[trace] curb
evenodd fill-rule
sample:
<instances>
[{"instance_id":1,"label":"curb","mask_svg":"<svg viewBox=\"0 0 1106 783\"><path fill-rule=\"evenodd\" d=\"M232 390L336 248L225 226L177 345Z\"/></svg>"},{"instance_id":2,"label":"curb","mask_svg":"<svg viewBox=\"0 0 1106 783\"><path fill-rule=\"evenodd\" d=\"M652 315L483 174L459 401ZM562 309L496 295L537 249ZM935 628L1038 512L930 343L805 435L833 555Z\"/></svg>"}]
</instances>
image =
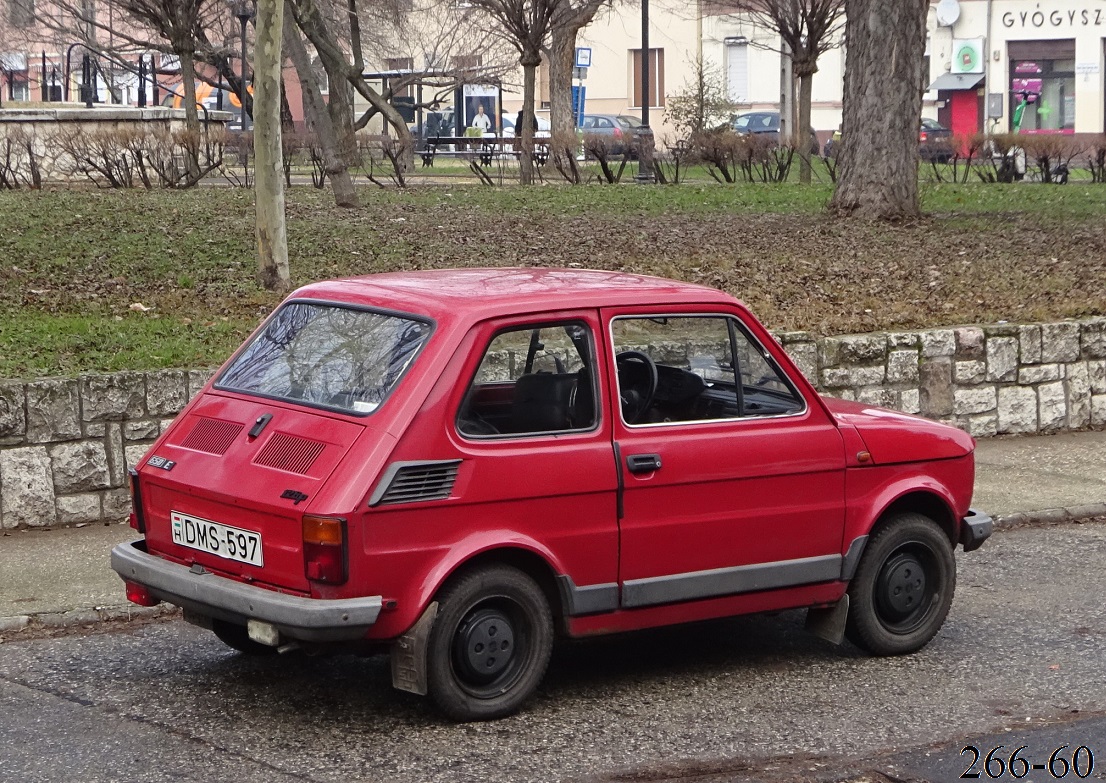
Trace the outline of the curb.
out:
<instances>
[{"instance_id":1,"label":"curb","mask_svg":"<svg viewBox=\"0 0 1106 783\"><path fill-rule=\"evenodd\" d=\"M994 517L994 529L999 532L1027 525L1044 525L1101 519L1106 519L1106 503L1098 503L1062 508L1048 509L1030 512L1020 512Z\"/></svg>"},{"instance_id":2,"label":"curb","mask_svg":"<svg viewBox=\"0 0 1106 783\"><path fill-rule=\"evenodd\" d=\"M164 603L154 607L144 607L128 604L75 609L61 612L47 612L29 615L0 616L0 634L4 634L35 630L55 630L115 621L126 622L141 619L150 619L169 615L179 611L175 606ZM1106 522L1106 502L1076 506L1015 513L994 517L994 530L998 533L1026 526L1102 520Z\"/></svg>"},{"instance_id":3,"label":"curb","mask_svg":"<svg viewBox=\"0 0 1106 783\"><path fill-rule=\"evenodd\" d=\"M128 622L141 619L152 619L179 611L175 606L164 604L152 607L142 607L130 604L88 608L81 608L58 612L45 612L27 615L0 616L0 634L14 633L37 630L57 630L81 626L87 626L115 621Z\"/></svg>"}]
</instances>

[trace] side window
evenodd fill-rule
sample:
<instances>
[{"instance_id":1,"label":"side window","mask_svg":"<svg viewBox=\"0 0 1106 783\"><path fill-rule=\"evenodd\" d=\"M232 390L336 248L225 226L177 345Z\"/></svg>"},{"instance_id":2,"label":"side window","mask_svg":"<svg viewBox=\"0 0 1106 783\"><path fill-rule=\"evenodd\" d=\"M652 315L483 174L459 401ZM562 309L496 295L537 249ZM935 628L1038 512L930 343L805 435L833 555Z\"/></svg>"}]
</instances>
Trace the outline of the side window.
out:
<instances>
[{"instance_id":1,"label":"side window","mask_svg":"<svg viewBox=\"0 0 1106 783\"><path fill-rule=\"evenodd\" d=\"M458 414L457 427L462 435L472 438L528 435L588 430L598 422L594 341L590 329L579 321L514 328L497 333L488 345Z\"/></svg>"},{"instance_id":2,"label":"side window","mask_svg":"<svg viewBox=\"0 0 1106 783\"><path fill-rule=\"evenodd\" d=\"M734 319L725 316L621 317L611 325L622 417L627 424L643 424L699 421L795 413L803 409L803 401L763 348L750 337Z\"/></svg>"}]
</instances>

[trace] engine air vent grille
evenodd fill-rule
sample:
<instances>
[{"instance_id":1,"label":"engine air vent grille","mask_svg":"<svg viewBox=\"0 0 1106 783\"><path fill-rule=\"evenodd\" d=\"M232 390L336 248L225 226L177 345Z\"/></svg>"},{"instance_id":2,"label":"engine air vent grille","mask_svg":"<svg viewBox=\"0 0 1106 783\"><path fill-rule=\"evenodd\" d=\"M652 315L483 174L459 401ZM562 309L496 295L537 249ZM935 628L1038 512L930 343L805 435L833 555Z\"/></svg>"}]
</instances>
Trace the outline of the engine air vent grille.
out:
<instances>
[{"instance_id":1,"label":"engine air vent grille","mask_svg":"<svg viewBox=\"0 0 1106 783\"><path fill-rule=\"evenodd\" d=\"M306 474L325 447L324 443L306 439L276 431L253 460L255 464L302 475Z\"/></svg>"},{"instance_id":2,"label":"engine air vent grille","mask_svg":"<svg viewBox=\"0 0 1106 783\"><path fill-rule=\"evenodd\" d=\"M219 455L225 454L235 439L245 429L243 424L213 418L199 417L192 429L179 445L184 448Z\"/></svg>"},{"instance_id":3,"label":"engine air vent grille","mask_svg":"<svg viewBox=\"0 0 1106 783\"><path fill-rule=\"evenodd\" d=\"M370 500L370 506L398 504L446 499L451 495L458 473L461 460L449 460L447 461L427 461L394 463L389 467Z\"/></svg>"}]
</instances>

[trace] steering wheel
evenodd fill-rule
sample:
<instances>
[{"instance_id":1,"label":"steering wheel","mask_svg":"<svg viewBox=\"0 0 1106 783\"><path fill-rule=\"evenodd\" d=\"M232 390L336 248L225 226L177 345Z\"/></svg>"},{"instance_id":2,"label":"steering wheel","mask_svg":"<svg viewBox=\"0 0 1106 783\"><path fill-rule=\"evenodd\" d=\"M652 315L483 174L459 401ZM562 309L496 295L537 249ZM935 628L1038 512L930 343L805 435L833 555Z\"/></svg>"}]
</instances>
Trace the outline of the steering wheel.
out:
<instances>
[{"instance_id":1,"label":"steering wheel","mask_svg":"<svg viewBox=\"0 0 1106 783\"><path fill-rule=\"evenodd\" d=\"M634 350L628 350L616 354L616 364L623 417L629 425L636 423L650 408L658 386L658 371L655 363L646 353Z\"/></svg>"}]
</instances>

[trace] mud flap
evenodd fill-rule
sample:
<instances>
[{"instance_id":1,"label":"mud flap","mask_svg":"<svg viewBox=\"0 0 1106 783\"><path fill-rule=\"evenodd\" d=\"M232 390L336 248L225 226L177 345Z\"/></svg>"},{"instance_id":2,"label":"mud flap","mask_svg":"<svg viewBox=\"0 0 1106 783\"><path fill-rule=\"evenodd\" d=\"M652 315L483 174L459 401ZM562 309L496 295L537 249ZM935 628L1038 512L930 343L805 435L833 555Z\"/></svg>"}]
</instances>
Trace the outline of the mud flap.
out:
<instances>
[{"instance_id":1,"label":"mud flap","mask_svg":"<svg viewBox=\"0 0 1106 783\"><path fill-rule=\"evenodd\" d=\"M849 597L847 593L833 606L822 608L812 608L808 610L805 627L811 633L834 644L840 645L844 639L844 634L849 607Z\"/></svg>"},{"instance_id":2,"label":"mud flap","mask_svg":"<svg viewBox=\"0 0 1106 783\"><path fill-rule=\"evenodd\" d=\"M425 696L427 692L427 650L430 633L438 610L438 603L433 601L412 628L392 644L390 656L393 688Z\"/></svg>"}]
</instances>

